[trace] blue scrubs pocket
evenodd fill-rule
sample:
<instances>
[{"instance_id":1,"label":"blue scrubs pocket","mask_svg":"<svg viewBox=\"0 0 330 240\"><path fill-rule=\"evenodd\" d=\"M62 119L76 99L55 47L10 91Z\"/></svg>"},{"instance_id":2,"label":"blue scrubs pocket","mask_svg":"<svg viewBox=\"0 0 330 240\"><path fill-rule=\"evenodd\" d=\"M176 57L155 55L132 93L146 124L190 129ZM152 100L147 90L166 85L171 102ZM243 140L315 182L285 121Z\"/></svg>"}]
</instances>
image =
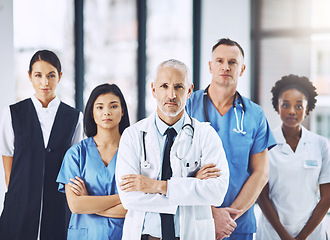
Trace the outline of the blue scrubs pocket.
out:
<instances>
[{"instance_id":1,"label":"blue scrubs pocket","mask_svg":"<svg viewBox=\"0 0 330 240\"><path fill-rule=\"evenodd\" d=\"M248 169L249 165L249 157L251 150L251 149L253 142L252 136L247 135L249 134L244 135L236 133L235 137L232 137L232 144L227 152L230 152L231 158L229 158L232 163L233 164L241 166L244 166L245 169Z\"/></svg>"},{"instance_id":2,"label":"blue scrubs pocket","mask_svg":"<svg viewBox=\"0 0 330 240\"><path fill-rule=\"evenodd\" d=\"M67 239L70 240L88 240L88 229L86 228L82 228L78 229L68 229L68 235Z\"/></svg>"}]
</instances>

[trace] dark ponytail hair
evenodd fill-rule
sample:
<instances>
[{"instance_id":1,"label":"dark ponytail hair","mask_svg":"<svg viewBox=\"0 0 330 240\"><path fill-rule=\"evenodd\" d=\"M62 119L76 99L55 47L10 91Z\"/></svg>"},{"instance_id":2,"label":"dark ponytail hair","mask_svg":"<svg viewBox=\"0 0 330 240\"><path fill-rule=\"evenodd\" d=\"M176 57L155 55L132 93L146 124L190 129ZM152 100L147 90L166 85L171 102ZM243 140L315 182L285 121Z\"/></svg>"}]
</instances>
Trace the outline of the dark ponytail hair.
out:
<instances>
[{"instance_id":1,"label":"dark ponytail hair","mask_svg":"<svg viewBox=\"0 0 330 240\"><path fill-rule=\"evenodd\" d=\"M121 135L125 129L130 125L129 119L126 102L122 93L118 86L114 84L103 84L94 88L94 89L91 93L86 105L84 113L84 127L85 135L88 137L95 136L97 132L97 126L93 118L93 107L96 100L99 96L104 94L111 93L115 95L120 98L121 107L123 111L123 115L119 124L119 131Z\"/></svg>"},{"instance_id":2,"label":"dark ponytail hair","mask_svg":"<svg viewBox=\"0 0 330 240\"><path fill-rule=\"evenodd\" d=\"M33 55L30 61L29 68L29 74L32 74L32 67L35 62L40 61L44 61L50 64L57 69L59 75L61 72L61 64L59 59L55 53L49 50L39 50Z\"/></svg>"}]
</instances>

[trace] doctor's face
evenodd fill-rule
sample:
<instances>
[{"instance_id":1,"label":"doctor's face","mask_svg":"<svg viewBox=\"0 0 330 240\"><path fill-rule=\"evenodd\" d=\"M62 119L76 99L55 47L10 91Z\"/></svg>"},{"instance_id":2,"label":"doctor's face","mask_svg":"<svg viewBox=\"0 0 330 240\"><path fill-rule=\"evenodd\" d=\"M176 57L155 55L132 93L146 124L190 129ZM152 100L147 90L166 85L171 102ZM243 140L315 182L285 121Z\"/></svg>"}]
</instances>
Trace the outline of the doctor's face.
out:
<instances>
[{"instance_id":1,"label":"doctor's face","mask_svg":"<svg viewBox=\"0 0 330 240\"><path fill-rule=\"evenodd\" d=\"M231 86L236 88L238 79L243 73L245 69L244 61L243 56L240 50L237 46L232 46L221 44L213 51L211 60L209 63L209 69L212 76L212 81L219 85L226 87L230 87Z\"/></svg>"},{"instance_id":2,"label":"doctor's face","mask_svg":"<svg viewBox=\"0 0 330 240\"><path fill-rule=\"evenodd\" d=\"M183 114L185 105L187 100L190 96L193 88L193 84L189 83L184 69L178 68L171 66L166 67L161 67L158 71L156 79L151 85L153 95L157 101L157 112L159 116L162 120L166 122L166 119L173 117L177 120L179 120Z\"/></svg>"},{"instance_id":3,"label":"doctor's face","mask_svg":"<svg viewBox=\"0 0 330 240\"><path fill-rule=\"evenodd\" d=\"M299 128L300 130L300 125L305 118L307 114L307 106L308 102L307 99L303 93L298 90L293 88L294 89L289 89L283 92L279 98L278 101L278 111L280 115L281 119L283 123L283 127L295 128Z\"/></svg>"}]
</instances>

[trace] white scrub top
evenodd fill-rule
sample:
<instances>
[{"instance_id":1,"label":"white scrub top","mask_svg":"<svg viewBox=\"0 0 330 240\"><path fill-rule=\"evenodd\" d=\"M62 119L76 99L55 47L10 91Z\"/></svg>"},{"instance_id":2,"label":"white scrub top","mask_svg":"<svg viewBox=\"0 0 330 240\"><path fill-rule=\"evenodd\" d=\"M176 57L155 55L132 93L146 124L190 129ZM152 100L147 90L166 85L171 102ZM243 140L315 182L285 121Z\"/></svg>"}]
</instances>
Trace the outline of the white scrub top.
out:
<instances>
[{"instance_id":1,"label":"white scrub top","mask_svg":"<svg viewBox=\"0 0 330 240\"><path fill-rule=\"evenodd\" d=\"M279 127L272 132L277 140L277 146L269 151L270 168L269 173L269 197L277 213L282 224L291 236L295 237L306 224L319 200L319 190L318 185L330 182L330 165L329 144L327 139L311 132L302 127L302 135L295 152L291 148L287 143L283 135L281 127ZM263 214L259 221L256 239L281 239ZM326 240L326 235L325 231L321 223L307 239L320 240Z\"/></svg>"}]
</instances>

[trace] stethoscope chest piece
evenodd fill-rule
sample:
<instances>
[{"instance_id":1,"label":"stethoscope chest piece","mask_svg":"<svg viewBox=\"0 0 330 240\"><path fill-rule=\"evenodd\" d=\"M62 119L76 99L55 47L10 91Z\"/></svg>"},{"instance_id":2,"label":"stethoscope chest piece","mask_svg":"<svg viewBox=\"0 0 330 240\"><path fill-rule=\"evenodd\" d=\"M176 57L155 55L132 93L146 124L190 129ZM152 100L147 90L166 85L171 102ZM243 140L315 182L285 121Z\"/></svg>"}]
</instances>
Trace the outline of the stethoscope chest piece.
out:
<instances>
[{"instance_id":1,"label":"stethoscope chest piece","mask_svg":"<svg viewBox=\"0 0 330 240\"><path fill-rule=\"evenodd\" d=\"M148 161L144 161L142 164L142 168L150 168L151 165L150 164Z\"/></svg>"}]
</instances>

